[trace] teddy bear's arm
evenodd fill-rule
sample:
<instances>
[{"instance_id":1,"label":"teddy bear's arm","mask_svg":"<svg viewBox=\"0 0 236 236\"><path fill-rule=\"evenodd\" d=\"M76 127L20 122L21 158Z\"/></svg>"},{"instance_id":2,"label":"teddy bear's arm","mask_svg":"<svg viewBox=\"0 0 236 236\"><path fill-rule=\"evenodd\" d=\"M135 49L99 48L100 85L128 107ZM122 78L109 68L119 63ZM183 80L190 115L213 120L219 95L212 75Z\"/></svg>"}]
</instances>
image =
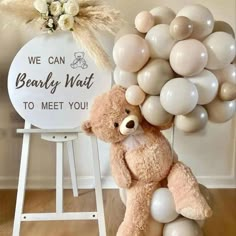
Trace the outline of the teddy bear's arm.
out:
<instances>
[{"instance_id":1,"label":"teddy bear's arm","mask_svg":"<svg viewBox=\"0 0 236 236\"><path fill-rule=\"evenodd\" d=\"M129 188L131 185L132 180L131 179L131 175L129 170L125 161L125 152L121 145L116 144L112 144L111 149L111 168L112 174L118 186L122 188Z\"/></svg>"}]
</instances>

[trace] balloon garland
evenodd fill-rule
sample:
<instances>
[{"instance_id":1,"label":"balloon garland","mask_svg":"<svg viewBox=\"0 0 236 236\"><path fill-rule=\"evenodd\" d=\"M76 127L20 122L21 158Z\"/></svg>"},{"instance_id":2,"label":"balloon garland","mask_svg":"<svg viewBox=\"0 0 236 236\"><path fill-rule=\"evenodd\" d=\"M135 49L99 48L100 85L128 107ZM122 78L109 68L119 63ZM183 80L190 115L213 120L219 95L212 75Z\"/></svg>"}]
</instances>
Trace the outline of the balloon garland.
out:
<instances>
[{"instance_id":1,"label":"balloon garland","mask_svg":"<svg viewBox=\"0 0 236 236\"><path fill-rule=\"evenodd\" d=\"M215 21L213 15L206 7L196 4L183 7L176 15L173 10L167 7L160 6L153 9L149 12L144 10L138 14L135 19L135 28L130 26L124 28L117 34L113 51L113 56L116 66L114 73L114 82L126 89L126 98L129 103L136 106L140 105L144 118L151 124L157 126L165 125L173 119L177 128L185 132L195 132L204 128L209 120L216 123L223 123L233 118L236 110L236 68L235 64L231 64L235 58L236 50L235 35L231 26L227 23L223 21Z\"/></svg>"}]
</instances>

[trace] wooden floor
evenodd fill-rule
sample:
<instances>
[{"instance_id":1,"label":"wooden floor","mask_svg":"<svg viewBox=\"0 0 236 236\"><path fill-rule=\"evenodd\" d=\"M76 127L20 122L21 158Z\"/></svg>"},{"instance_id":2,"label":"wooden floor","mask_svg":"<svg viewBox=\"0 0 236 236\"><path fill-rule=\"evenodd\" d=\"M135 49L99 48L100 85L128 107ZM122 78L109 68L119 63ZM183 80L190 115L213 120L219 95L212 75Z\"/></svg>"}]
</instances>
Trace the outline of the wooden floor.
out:
<instances>
[{"instance_id":1,"label":"wooden floor","mask_svg":"<svg viewBox=\"0 0 236 236\"><path fill-rule=\"evenodd\" d=\"M205 223L204 230L205 236L236 236L236 189L234 190L211 190L214 201L214 216ZM90 222L92 221L73 221L69 222L26 222L22 224L21 236L98 236L98 229L96 221ZM122 220L125 209L121 201L117 190L104 190L104 198L107 230L108 236L115 236L117 228ZM12 229L15 203L16 191L12 190L2 190L0 193L0 236L10 236L12 233ZM45 191L31 191L27 192L26 197L25 212L53 212L55 209L55 191L51 190ZM64 194L65 202L64 206L66 211L95 211L95 198L93 190L82 190L79 198L73 198L71 190L66 190Z\"/></svg>"}]
</instances>

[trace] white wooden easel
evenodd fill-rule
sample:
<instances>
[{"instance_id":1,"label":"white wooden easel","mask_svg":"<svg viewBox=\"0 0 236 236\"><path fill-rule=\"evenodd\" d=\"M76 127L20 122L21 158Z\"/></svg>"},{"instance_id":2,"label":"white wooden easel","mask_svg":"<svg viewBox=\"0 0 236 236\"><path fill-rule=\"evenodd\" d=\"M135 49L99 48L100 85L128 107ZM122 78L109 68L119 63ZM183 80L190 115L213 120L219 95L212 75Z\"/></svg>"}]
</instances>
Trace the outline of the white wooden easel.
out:
<instances>
[{"instance_id":1,"label":"white wooden easel","mask_svg":"<svg viewBox=\"0 0 236 236\"><path fill-rule=\"evenodd\" d=\"M95 212L63 212L63 152L64 144L67 144L68 153L70 170L74 197L78 197L78 189L77 184L73 145L73 140L77 139L78 135L81 131L77 129L63 130L31 129L31 124L26 121L24 129L18 129L17 132L23 134L23 143L22 148L20 169L15 215L13 230L13 236L19 236L20 234L21 223L24 221L38 221L73 220L98 220L99 232L99 236L106 236L106 232L104 210L102 193L101 178L99 159L98 146L96 137L92 136L91 139L93 158L93 162L95 183L95 188L97 211ZM42 139L56 143L56 213L32 213L28 214L23 212L24 201L26 186L26 182L29 156L30 138L31 134L40 134Z\"/></svg>"}]
</instances>

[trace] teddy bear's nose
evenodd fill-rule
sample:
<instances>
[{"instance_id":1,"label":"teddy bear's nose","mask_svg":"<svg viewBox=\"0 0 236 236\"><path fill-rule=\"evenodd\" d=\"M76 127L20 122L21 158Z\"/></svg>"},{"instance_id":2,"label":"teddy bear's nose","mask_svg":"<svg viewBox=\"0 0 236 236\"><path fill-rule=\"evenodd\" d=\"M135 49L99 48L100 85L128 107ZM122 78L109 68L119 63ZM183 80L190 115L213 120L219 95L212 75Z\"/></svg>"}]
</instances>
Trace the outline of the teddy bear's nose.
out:
<instances>
[{"instance_id":1,"label":"teddy bear's nose","mask_svg":"<svg viewBox=\"0 0 236 236\"><path fill-rule=\"evenodd\" d=\"M134 128L135 124L136 123L132 120L130 120L126 125L126 127L130 129L133 128Z\"/></svg>"}]
</instances>

